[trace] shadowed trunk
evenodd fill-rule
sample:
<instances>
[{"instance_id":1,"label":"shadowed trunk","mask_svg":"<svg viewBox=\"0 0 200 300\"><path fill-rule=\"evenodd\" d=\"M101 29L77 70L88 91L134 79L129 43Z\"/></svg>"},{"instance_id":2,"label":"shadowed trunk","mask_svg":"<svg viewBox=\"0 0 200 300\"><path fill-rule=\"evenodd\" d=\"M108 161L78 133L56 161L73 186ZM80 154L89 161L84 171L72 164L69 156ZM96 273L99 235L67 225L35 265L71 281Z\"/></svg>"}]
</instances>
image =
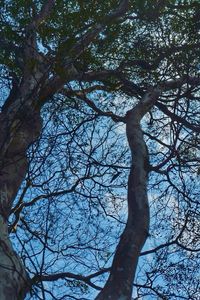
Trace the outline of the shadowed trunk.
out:
<instances>
[{"instance_id":1,"label":"shadowed trunk","mask_svg":"<svg viewBox=\"0 0 200 300\"><path fill-rule=\"evenodd\" d=\"M127 136L132 155L132 164L128 182L128 218L127 223L116 250L109 278L104 288L97 297L96 300L103 300L107 299L114 300L130 300L131 298L134 276L136 271L139 255L148 235L149 223L149 211L146 184L147 186L148 157L147 148L144 141L142 131L140 125L140 119L137 110L132 110L127 115Z\"/></svg>"},{"instance_id":2,"label":"shadowed trunk","mask_svg":"<svg viewBox=\"0 0 200 300\"><path fill-rule=\"evenodd\" d=\"M95 24L89 28L87 32L84 32L70 48L68 52L59 62L62 70L63 70L61 78L54 70L57 63L57 59L60 55L59 49L57 49L56 58L51 62L51 55L46 55L38 50L38 44L41 44L38 31L39 26L49 18L56 2L55 0L46 0L37 15L33 8L33 17L28 25L25 26L22 31L22 45L18 48L23 52L22 55L24 65L20 62L19 66L23 74L21 80L13 80L10 95L4 105L0 114L0 219L0 300L15 300L24 299L26 293L28 282L28 278L19 258L13 249L8 236L8 218L15 198L27 171L28 164L26 156L26 151L28 147L38 136L41 130L41 124L39 112L35 110L35 106L40 107L48 100L48 97L53 95L61 89L63 85L81 76L73 65L76 60L105 28L107 24L118 21L120 17L124 15L128 9L129 1L125 0L120 1L119 6L108 14L101 23ZM13 79L17 76L14 75Z\"/></svg>"},{"instance_id":3,"label":"shadowed trunk","mask_svg":"<svg viewBox=\"0 0 200 300\"><path fill-rule=\"evenodd\" d=\"M29 107L24 107L22 104L22 99L16 99L9 106L4 106L0 115L0 126L1 130L0 135L0 284L0 300L15 300L24 299L25 295L29 288L29 280L24 267L18 256L15 252L9 239L8 230L8 220L11 207L27 171L28 164L26 156L26 150L31 143L36 140L41 129L41 122L39 112L36 112Z\"/></svg>"},{"instance_id":4,"label":"shadowed trunk","mask_svg":"<svg viewBox=\"0 0 200 300\"><path fill-rule=\"evenodd\" d=\"M147 147L144 140L140 122L143 117L153 106L159 97L161 90L156 88L147 92L140 101L134 108L127 112L126 119L126 131L132 159L131 168L128 180L128 217L126 225L117 247L111 268L110 275L105 286L96 298L96 300L131 300L134 278L141 250L148 236L149 228L149 209L147 193L147 185L149 166L149 160Z\"/></svg>"}]
</instances>

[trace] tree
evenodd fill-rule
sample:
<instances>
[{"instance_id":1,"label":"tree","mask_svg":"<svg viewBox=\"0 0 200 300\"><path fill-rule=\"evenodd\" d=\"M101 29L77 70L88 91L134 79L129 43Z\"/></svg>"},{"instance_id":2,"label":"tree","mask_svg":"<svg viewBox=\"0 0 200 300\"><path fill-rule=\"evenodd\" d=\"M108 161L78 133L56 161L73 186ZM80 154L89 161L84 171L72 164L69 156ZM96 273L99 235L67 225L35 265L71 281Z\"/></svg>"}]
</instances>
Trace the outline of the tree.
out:
<instances>
[{"instance_id":1,"label":"tree","mask_svg":"<svg viewBox=\"0 0 200 300\"><path fill-rule=\"evenodd\" d=\"M50 299L86 299L91 287L100 292L96 295L93 291L89 296L98 299L128 300L132 298L133 282L136 288L134 299L149 297L157 299L198 299L198 283L193 274L199 258L198 219L199 208L197 182L200 167L197 156L199 127L199 115L198 108L200 80L199 75L199 26L198 13L199 5L197 1L109 1L105 3L88 1L2 1L1 26L1 56L2 107L0 117L1 130L0 137L1 176L0 231L1 242L0 253L0 299L7 299ZM144 243L149 236L149 244L141 253ZM19 254L14 251L11 240ZM151 215L149 218L149 202Z\"/></svg>"}]
</instances>

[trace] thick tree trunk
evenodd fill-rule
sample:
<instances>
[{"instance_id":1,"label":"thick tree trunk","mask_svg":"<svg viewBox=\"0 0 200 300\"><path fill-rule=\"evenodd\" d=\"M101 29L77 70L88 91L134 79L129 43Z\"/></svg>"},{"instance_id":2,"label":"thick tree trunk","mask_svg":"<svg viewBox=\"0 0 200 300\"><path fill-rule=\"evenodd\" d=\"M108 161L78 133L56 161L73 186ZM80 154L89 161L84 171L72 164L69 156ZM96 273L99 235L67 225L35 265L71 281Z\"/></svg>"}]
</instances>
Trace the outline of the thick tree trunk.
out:
<instances>
[{"instance_id":1,"label":"thick tree trunk","mask_svg":"<svg viewBox=\"0 0 200 300\"><path fill-rule=\"evenodd\" d=\"M0 135L0 300L18 300L24 299L25 295L29 288L29 280L24 267L14 250L9 239L7 222L13 202L16 196L22 182L26 174L28 165L26 155L26 151L28 147L37 137L41 129L41 123L39 113L30 108L23 106L21 99L15 99L15 105L10 105L10 107L4 107L2 112L0 115L0 126L1 130Z\"/></svg>"},{"instance_id":2,"label":"thick tree trunk","mask_svg":"<svg viewBox=\"0 0 200 300\"><path fill-rule=\"evenodd\" d=\"M147 148L144 141L142 132L139 121L141 117L135 109L127 114L127 136L132 155L132 164L128 182L128 218L126 226L118 244L114 258L109 278L105 286L95 300L130 300L131 298L134 277L136 270L140 253L148 235L149 225L149 211L146 186L147 182L148 162L148 157Z\"/></svg>"},{"instance_id":3,"label":"thick tree trunk","mask_svg":"<svg viewBox=\"0 0 200 300\"><path fill-rule=\"evenodd\" d=\"M13 249L10 241L8 235L8 230L7 223L4 218L0 214L0 300L19 300L24 299L26 293L29 288L28 277L24 268L18 256Z\"/></svg>"}]
</instances>

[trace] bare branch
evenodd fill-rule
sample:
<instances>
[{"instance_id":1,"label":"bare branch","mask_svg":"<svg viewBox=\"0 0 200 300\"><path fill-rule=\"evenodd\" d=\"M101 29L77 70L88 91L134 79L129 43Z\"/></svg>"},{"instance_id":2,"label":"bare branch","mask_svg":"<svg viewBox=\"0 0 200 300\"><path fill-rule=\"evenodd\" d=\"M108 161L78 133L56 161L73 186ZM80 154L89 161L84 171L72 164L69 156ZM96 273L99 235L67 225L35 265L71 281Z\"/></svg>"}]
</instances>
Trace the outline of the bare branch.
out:
<instances>
[{"instance_id":1,"label":"bare branch","mask_svg":"<svg viewBox=\"0 0 200 300\"><path fill-rule=\"evenodd\" d=\"M102 288L91 282L91 278L93 278L102 274L108 271L108 269L104 269L104 270L97 272L88 276L84 276L68 272L58 273L46 275L42 275L38 274L33 277L31 281L31 282L33 285L39 282L44 281L55 281L61 279L66 279L67 281L67 278L78 280L85 282L88 285L97 290L101 290Z\"/></svg>"},{"instance_id":2,"label":"bare branch","mask_svg":"<svg viewBox=\"0 0 200 300\"><path fill-rule=\"evenodd\" d=\"M177 121L177 122L182 124L186 127L197 133L200 133L200 127L194 124L192 124L185 119L179 116L174 113L173 113L169 110L167 108L163 103L159 102L157 102L156 105L163 113L170 117L172 121Z\"/></svg>"},{"instance_id":3,"label":"bare branch","mask_svg":"<svg viewBox=\"0 0 200 300\"><path fill-rule=\"evenodd\" d=\"M85 90L79 91L67 90L63 89L61 93L66 96L69 97L73 95L77 97L83 101L91 108L100 116L104 116L112 118L113 121L118 122L124 122L125 124L125 117L122 117L113 113L110 111L104 111L97 107L94 102L89 99L86 95Z\"/></svg>"}]
</instances>

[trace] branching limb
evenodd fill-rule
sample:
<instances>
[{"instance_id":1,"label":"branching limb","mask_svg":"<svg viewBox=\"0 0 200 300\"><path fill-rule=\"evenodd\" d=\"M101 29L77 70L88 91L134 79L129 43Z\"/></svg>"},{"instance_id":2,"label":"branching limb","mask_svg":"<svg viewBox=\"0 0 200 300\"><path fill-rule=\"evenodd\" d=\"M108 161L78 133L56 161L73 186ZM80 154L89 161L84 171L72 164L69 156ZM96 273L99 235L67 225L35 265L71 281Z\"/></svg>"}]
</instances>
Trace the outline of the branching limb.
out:
<instances>
[{"instance_id":1,"label":"branching limb","mask_svg":"<svg viewBox=\"0 0 200 300\"><path fill-rule=\"evenodd\" d=\"M55 4L55 0L46 0L41 9L39 13L28 26L27 30L36 30L39 26L42 23L49 17Z\"/></svg>"}]
</instances>

